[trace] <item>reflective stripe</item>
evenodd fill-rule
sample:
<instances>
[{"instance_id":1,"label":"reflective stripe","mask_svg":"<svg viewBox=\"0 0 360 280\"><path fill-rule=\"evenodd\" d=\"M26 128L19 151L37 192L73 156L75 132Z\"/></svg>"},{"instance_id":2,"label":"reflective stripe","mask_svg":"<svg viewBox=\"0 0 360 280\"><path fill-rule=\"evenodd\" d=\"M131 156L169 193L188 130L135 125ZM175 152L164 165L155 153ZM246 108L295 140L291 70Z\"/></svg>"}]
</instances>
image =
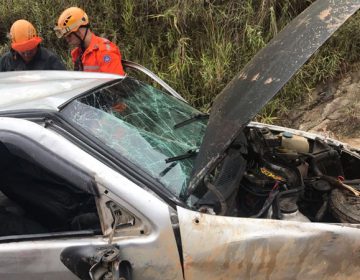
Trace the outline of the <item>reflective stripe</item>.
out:
<instances>
[{"instance_id":1,"label":"reflective stripe","mask_svg":"<svg viewBox=\"0 0 360 280\"><path fill-rule=\"evenodd\" d=\"M97 70L101 67L99 66L84 66L84 71L89 70Z\"/></svg>"}]
</instances>

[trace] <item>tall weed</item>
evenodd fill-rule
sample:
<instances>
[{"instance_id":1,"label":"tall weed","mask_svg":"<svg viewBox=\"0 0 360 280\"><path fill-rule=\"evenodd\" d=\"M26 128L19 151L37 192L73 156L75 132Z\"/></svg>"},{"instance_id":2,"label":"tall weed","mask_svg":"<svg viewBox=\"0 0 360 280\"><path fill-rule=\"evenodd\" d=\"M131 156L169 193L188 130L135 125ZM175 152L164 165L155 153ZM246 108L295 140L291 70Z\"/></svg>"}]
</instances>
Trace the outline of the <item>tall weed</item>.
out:
<instances>
[{"instance_id":1,"label":"tall weed","mask_svg":"<svg viewBox=\"0 0 360 280\"><path fill-rule=\"evenodd\" d=\"M275 35L292 19L315 0L246 0L242 1L226 0L35 0L0 0L0 55L8 50L8 40L6 36L11 25L16 19L24 18L34 23L44 40L43 44L58 53L71 70L70 51L64 40L58 40L53 31L58 17L63 10L71 6L78 6L86 10L90 18L92 30L97 34L108 38L119 46L124 58L142 64L155 72L169 83L195 106L208 112L215 97L242 67ZM359 13L346 24L335 35L290 82L259 116L262 120L274 122L278 113L291 109L296 102L300 102L316 84L330 78L334 78L338 73L346 71L360 59L360 17Z\"/></svg>"}]
</instances>

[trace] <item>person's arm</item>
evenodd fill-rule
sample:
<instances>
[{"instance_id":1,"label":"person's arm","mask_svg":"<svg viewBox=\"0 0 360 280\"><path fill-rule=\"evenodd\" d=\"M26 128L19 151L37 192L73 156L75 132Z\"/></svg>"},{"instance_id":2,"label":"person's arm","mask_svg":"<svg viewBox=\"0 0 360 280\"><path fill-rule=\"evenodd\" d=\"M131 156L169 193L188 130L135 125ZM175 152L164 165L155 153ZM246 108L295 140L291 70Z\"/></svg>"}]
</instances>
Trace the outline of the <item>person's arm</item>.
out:
<instances>
[{"instance_id":1,"label":"person's arm","mask_svg":"<svg viewBox=\"0 0 360 280\"><path fill-rule=\"evenodd\" d=\"M119 50L117 48L111 47L111 49L107 50L102 50L98 55L99 66L100 66L99 72L111 73L114 74L125 75L121 61L121 54Z\"/></svg>"},{"instance_id":2,"label":"person's arm","mask_svg":"<svg viewBox=\"0 0 360 280\"><path fill-rule=\"evenodd\" d=\"M2 56L0 59L0 72L4 72L4 71L3 62L4 64L3 60L4 60Z\"/></svg>"},{"instance_id":3,"label":"person's arm","mask_svg":"<svg viewBox=\"0 0 360 280\"><path fill-rule=\"evenodd\" d=\"M51 70L67 70L65 66L61 60L55 55L52 55L51 57L50 55L49 62Z\"/></svg>"},{"instance_id":4,"label":"person's arm","mask_svg":"<svg viewBox=\"0 0 360 280\"><path fill-rule=\"evenodd\" d=\"M0 72L4 72L8 71L6 68L6 55L5 53L2 57L1 55L0 62Z\"/></svg>"}]
</instances>

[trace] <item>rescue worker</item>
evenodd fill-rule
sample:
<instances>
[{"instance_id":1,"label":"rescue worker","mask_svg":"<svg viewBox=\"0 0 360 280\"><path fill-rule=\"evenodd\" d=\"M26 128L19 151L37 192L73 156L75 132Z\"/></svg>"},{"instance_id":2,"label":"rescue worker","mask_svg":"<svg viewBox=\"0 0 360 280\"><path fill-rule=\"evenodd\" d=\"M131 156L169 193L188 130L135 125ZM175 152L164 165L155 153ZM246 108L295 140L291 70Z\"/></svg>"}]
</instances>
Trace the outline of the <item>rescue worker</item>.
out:
<instances>
[{"instance_id":1,"label":"rescue worker","mask_svg":"<svg viewBox=\"0 0 360 280\"><path fill-rule=\"evenodd\" d=\"M55 54L49 50L41 46L42 38L38 37L36 30L32 24L28 21L23 19L15 21L11 27L9 35L11 42L11 50L3 55L0 60L0 71L11 71L34 70L66 70L65 66Z\"/></svg>"},{"instance_id":2,"label":"rescue worker","mask_svg":"<svg viewBox=\"0 0 360 280\"><path fill-rule=\"evenodd\" d=\"M72 60L74 64L74 70L78 71L95 72L104 72L122 75L124 75L124 71L121 62L121 54L118 47L107 39L96 36L90 29L89 20L87 14L81 9L77 7L71 7L62 12L59 18L57 25L54 29L58 38L64 38L70 46L75 47L71 52Z\"/></svg>"}]
</instances>

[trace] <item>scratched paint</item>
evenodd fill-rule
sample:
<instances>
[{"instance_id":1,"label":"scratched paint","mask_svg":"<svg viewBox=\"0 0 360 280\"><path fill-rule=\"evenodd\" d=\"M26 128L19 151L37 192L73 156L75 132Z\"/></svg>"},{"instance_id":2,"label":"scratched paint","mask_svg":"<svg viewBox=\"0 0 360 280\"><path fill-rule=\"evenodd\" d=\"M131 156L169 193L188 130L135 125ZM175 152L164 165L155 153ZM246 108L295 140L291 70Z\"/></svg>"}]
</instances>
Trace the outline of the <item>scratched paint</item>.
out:
<instances>
[{"instance_id":1,"label":"scratched paint","mask_svg":"<svg viewBox=\"0 0 360 280\"><path fill-rule=\"evenodd\" d=\"M329 9L326 9L320 12L319 17L321 20L324 20L331 15L331 12L332 8L327 8Z\"/></svg>"},{"instance_id":2,"label":"scratched paint","mask_svg":"<svg viewBox=\"0 0 360 280\"><path fill-rule=\"evenodd\" d=\"M214 216L195 212L178 207L184 261L185 279L205 279L209 280L216 279L360 279L360 229L346 226L271 220L267 220Z\"/></svg>"},{"instance_id":3,"label":"scratched paint","mask_svg":"<svg viewBox=\"0 0 360 280\"><path fill-rule=\"evenodd\" d=\"M267 79L264 83L265 84L269 84L273 82L273 79L271 77Z\"/></svg>"}]
</instances>

